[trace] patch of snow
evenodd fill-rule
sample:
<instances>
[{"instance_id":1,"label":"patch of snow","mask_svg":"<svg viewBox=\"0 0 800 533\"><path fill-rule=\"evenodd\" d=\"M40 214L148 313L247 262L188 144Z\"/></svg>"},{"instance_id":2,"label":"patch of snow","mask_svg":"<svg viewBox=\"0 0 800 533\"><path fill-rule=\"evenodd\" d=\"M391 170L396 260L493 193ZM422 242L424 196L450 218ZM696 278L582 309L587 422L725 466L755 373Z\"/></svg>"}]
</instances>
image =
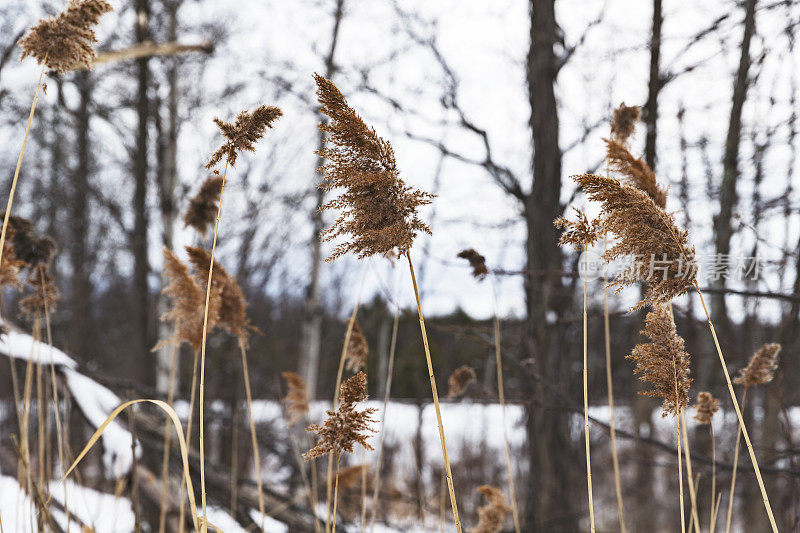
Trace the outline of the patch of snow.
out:
<instances>
[{"instance_id":1,"label":"patch of snow","mask_svg":"<svg viewBox=\"0 0 800 533\"><path fill-rule=\"evenodd\" d=\"M0 324L6 326L8 330L7 334L0 336L0 353L12 358L21 359L26 361L31 359L49 365L51 356L52 360L55 365L64 366L68 368L77 368L77 363L64 352L54 347L50 347L48 344L37 341L31 336L18 330L12 324L0 320Z\"/></svg>"}]
</instances>

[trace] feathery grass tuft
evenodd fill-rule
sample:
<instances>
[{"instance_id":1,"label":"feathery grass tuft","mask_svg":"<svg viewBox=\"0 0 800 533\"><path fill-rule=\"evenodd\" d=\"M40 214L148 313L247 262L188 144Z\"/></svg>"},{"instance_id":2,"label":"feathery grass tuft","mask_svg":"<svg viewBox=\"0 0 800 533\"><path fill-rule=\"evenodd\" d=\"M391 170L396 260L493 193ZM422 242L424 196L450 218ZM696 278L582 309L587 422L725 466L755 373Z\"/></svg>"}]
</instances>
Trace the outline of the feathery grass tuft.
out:
<instances>
[{"instance_id":1,"label":"feathery grass tuft","mask_svg":"<svg viewBox=\"0 0 800 533\"><path fill-rule=\"evenodd\" d=\"M700 392L697 396L697 401L695 406L696 412L694 419L698 424L705 425L711 425L714 414L719 410L720 400L713 397L711 393L707 392Z\"/></svg>"},{"instance_id":2,"label":"feathery grass tuft","mask_svg":"<svg viewBox=\"0 0 800 533\"><path fill-rule=\"evenodd\" d=\"M611 171L621 174L627 183L647 193L661 209L666 208L667 191L658 184L654 171L650 167L643 159L633 156L623 143L613 139L605 139L607 149L606 154L606 160Z\"/></svg>"},{"instance_id":3,"label":"feathery grass tuft","mask_svg":"<svg viewBox=\"0 0 800 533\"><path fill-rule=\"evenodd\" d=\"M350 371L357 372L363 369L367 365L368 348L368 344L359 323L358 318L353 318L353 326L349 342L347 346L346 355L346 368Z\"/></svg>"},{"instance_id":4,"label":"feathery grass tuft","mask_svg":"<svg viewBox=\"0 0 800 533\"><path fill-rule=\"evenodd\" d=\"M774 379L774 375L777 368L777 358L782 346L778 343L769 343L762 346L752 357L748 365L740 371L740 375L733 380L734 383L742 385L748 388L757 385L769 383Z\"/></svg>"},{"instance_id":5,"label":"feathery grass tuft","mask_svg":"<svg viewBox=\"0 0 800 533\"><path fill-rule=\"evenodd\" d=\"M468 261L472 270L472 276L479 281L483 281L489 272L485 262L485 257L472 248L460 251L457 257L465 259Z\"/></svg>"},{"instance_id":6,"label":"feathery grass tuft","mask_svg":"<svg viewBox=\"0 0 800 533\"><path fill-rule=\"evenodd\" d=\"M501 531L506 515L512 509L506 503L506 499L500 489L489 485L482 485L477 489L484 497L487 501L485 505L481 506L478 510L479 522L476 527L471 529L469 533L497 533Z\"/></svg>"},{"instance_id":7,"label":"feathery grass tuft","mask_svg":"<svg viewBox=\"0 0 800 533\"><path fill-rule=\"evenodd\" d=\"M640 106L627 106L623 101L619 107L614 110L610 124L612 137L617 141L624 144L634 132L636 123L640 119L641 111Z\"/></svg>"},{"instance_id":8,"label":"feathery grass tuft","mask_svg":"<svg viewBox=\"0 0 800 533\"><path fill-rule=\"evenodd\" d=\"M218 208L218 203L223 184L222 176L213 175L207 178L201 186L197 194L192 198L184 214L183 219L185 226L194 228L200 235L205 236L209 229L213 227Z\"/></svg>"},{"instance_id":9,"label":"feathery grass tuft","mask_svg":"<svg viewBox=\"0 0 800 533\"><path fill-rule=\"evenodd\" d=\"M470 384L476 382L477 378L475 371L467 365L463 365L455 370L451 374L448 379L448 398L457 398L463 395L466 391Z\"/></svg>"},{"instance_id":10,"label":"feathery grass tuft","mask_svg":"<svg viewBox=\"0 0 800 533\"><path fill-rule=\"evenodd\" d=\"M288 423L291 427L306 416L309 410L309 399L306 384L302 377L297 372L283 372L282 375L286 383L288 391L283 400L287 413L289 414Z\"/></svg>"},{"instance_id":11,"label":"feathery grass tuft","mask_svg":"<svg viewBox=\"0 0 800 533\"><path fill-rule=\"evenodd\" d=\"M255 152L255 142L261 139L268 128L272 127L272 123L282 116L282 112L278 107L262 105L252 112L243 111L238 114L234 123L227 123L216 117L212 120L219 128L227 141L214 152L205 167L210 170L214 168L224 159L229 166L234 167L240 152L244 151Z\"/></svg>"}]
</instances>

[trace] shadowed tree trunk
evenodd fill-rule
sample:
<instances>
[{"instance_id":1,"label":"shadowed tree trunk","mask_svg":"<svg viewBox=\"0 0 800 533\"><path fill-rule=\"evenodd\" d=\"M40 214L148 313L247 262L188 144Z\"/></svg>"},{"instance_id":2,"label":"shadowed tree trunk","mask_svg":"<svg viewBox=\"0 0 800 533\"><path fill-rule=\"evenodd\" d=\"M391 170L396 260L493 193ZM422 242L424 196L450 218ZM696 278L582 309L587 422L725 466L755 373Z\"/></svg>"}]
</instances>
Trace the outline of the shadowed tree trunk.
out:
<instances>
[{"instance_id":1,"label":"shadowed tree trunk","mask_svg":"<svg viewBox=\"0 0 800 533\"><path fill-rule=\"evenodd\" d=\"M652 169L656 170L656 154L658 107L658 97L663 84L660 69L660 58L662 27L663 23L662 0L653 0L652 26L650 44L650 58L648 92L648 98L645 105L644 116L646 127L645 154L645 160Z\"/></svg>"}]
</instances>

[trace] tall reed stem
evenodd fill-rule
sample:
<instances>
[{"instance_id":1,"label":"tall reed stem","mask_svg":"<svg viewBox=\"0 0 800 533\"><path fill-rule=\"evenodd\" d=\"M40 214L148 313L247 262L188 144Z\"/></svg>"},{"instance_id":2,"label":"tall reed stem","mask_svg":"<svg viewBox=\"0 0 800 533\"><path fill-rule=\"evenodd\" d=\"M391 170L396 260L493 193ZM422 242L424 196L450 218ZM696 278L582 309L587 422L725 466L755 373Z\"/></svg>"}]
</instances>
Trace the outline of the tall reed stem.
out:
<instances>
[{"instance_id":1,"label":"tall reed stem","mask_svg":"<svg viewBox=\"0 0 800 533\"><path fill-rule=\"evenodd\" d=\"M584 246L584 265L583 288L583 387L585 450L587 474L587 488L590 516L590 529L591 533L595 533L595 524L593 498L590 446L589 424L588 413L588 315L587 311L588 269L588 255Z\"/></svg>"},{"instance_id":2,"label":"tall reed stem","mask_svg":"<svg viewBox=\"0 0 800 533\"><path fill-rule=\"evenodd\" d=\"M716 463L715 440L715 436L713 426L713 421L709 424L711 437L712 455L712 486L711 501L710 516L709 533L714 533L716 526L716 508L715 503L717 499L716 490Z\"/></svg>"},{"instance_id":3,"label":"tall reed stem","mask_svg":"<svg viewBox=\"0 0 800 533\"><path fill-rule=\"evenodd\" d=\"M757 460L741 411L727 368L727 364L723 355L715 329L709 313L705 304L703 295L695 281L695 289L699 295L701 304L706 315L708 324L714 341L719 360L723 370L731 398L740 424L741 432L743 434L748 451L761 493L763 502L768 516L773 533L778 533L778 529L769 500Z\"/></svg>"},{"instance_id":4,"label":"tall reed stem","mask_svg":"<svg viewBox=\"0 0 800 533\"><path fill-rule=\"evenodd\" d=\"M204 461L205 457L204 448L204 386L206 345L208 320L208 312L212 282L216 246L221 215L223 195L226 182L228 163L226 159L220 190L218 208L215 223L210 260L204 310L202 334L200 368L199 426L200 469L201 477L201 494L202 518L201 533L207 533L207 512Z\"/></svg>"},{"instance_id":5,"label":"tall reed stem","mask_svg":"<svg viewBox=\"0 0 800 533\"><path fill-rule=\"evenodd\" d=\"M621 484L619 469L618 452L616 442L614 399L611 358L610 329L610 324L608 294L608 281L607 270L604 273L604 328L606 364L606 371L609 411L609 423L612 454L612 462L614 474L616 495L617 499L620 528L621 533L626 533L626 527Z\"/></svg>"},{"instance_id":6,"label":"tall reed stem","mask_svg":"<svg viewBox=\"0 0 800 533\"><path fill-rule=\"evenodd\" d=\"M516 533L521 533L517 502L511 458L510 447L508 442L506 424L506 407L504 391L504 384L501 355L501 342L497 300L497 288L495 280L493 279L494 326L494 336L496 368L498 387L498 396L501 407L502 432L506 462L509 491L513 521Z\"/></svg>"},{"instance_id":7,"label":"tall reed stem","mask_svg":"<svg viewBox=\"0 0 800 533\"><path fill-rule=\"evenodd\" d=\"M31 126L35 111L42 83L43 76L49 53L46 53L42 62L42 66L28 119L21 149L16 166L12 182L2 227L0 231L0 252L4 250L4 246L15 192ZM0 253L0 266L2 263L2 253Z\"/></svg>"},{"instance_id":8,"label":"tall reed stem","mask_svg":"<svg viewBox=\"0 0 800 533\"><path fill-rule=\"evenodd\" d=\"M193 369L191 386L189 410L186 431L186 436L185 441L188 448L191 444L192 429L194 414L194 407L196 399L196 395L198 375L198 366L199 360L198 353L194 351L193 360ZM179 515L179 533L183 533L185 529L185 510L184 499L186 487L185 480L182 478L180 498L181 503Z\"/></svg>"},{"instance_id":9,"label":"tall reed stem","mask_svg":"<svg viewBox=\"0 0 800 533\"><path fill-rule=\"evenodd\" d=\"M680 507L681 529L682 533L686 533L685 516L684 494L683 483L682 453L681 446L681 430L680 417L676 416L677 429L678 433L677 444L677 453L679 473L679 495Z\"/></svg>"},{"instance_id":10,"label":"tall reed stem","mask_svg":"<svg viewBox=\"0 0 800 533\"><path fill-rule=\"evenodd\" d=\"M337 500L338 492L338 483L339 473L341 454L336 451L336 462L335 481L335 485L333 495L333 504L332 527L332 533L335 533L336 525Z\"/></svg>"},{"instance_id":11,"label":"tall reed stem","mask_svg":"<svg viewBox=\"0 0 800 533\"><path fill-rule=\"evenodd\" d=\"M251 437L256 474L256 478L258 493L258 498L259 510L261 517L261 529L264 530L265 514L262 477L261 472L261 464L257 440L257 434L252 409L252 399L245 345L244 340L240 338L239 345L241 356L246 396Z\"/></svg>"},{"instance_id":12,"label":"tall reed stem","mask_svg":"<svg viewBox=\"0 0 800 533\"><path fill-rule=\"evenodd\" d=\"M732 513L734 498L734 494L736 483L736 477L738 468L739 456L739 452L742 432L741 429L741 422L740 422L737 429L737 434L734 457L731 481L731 485L726 520L726 533L730 533L732 518ZM742 410L746 404L746 400L748 388L746 387L743 393L742 404Z\"/></svg>"},{"instance_id":13,"label":"tall reed stem","mask_svg":"<svg viewBox=\"0 0 800 533\"><path fill-rule=\"evenodd\" d=\"M693 477L691 460L689 442L685 414L685 410L680 411L682 433L684 444L684 452L686 460L686 464L687 476L690 481L689 485L690 493L692 517L695 527L698 533L701 531L698 517L696 492L694 484L692 483Z\"/></svg>"},{"instance_id":14,"label":"tall reed stem","mask_svg":"<svg viewBox=\"0 0 800 533\"><path fill-rule=\"evenodd\" d=\"M164 449L162 459L162 470L161 474L162 478L161 499L159 513L159 533L164 533L166 524L166 507L168 483L169 465L169 460L171 441L170 421L168 417L165 423L163 442L164 442ZM172 350L169 374L169 379L167 403L172 407L174 403L175 378L177 363L177 357L179 346L175 345Z\"/></svg>"},{"instance_id":15,"label":"tall reed stem","mask_svg":"<svg viewBox=\"0 0 800 533\"><path fill-rule=\"evenodd\" d=\"M436 415L447 481L453 514L457 532L461 533L462 531L453 484L452 476L441 415L439 402L434 373L424 321L419 293L412 261L411 260L410 251L405 253L408 262L419 316L419 320L429 376Z\"/></svg>"}]
</instances>

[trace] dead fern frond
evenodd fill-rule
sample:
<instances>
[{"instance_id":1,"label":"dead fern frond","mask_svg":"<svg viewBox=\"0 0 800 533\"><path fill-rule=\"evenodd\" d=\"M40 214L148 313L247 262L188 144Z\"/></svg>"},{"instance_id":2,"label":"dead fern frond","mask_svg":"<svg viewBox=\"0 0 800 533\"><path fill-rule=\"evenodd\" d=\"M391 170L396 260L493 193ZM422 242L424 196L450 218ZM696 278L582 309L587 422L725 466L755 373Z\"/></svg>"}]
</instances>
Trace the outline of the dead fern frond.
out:
<instances>
[{"instance_id":1,"label":"dead fern frond","mask_svg":"<svg viewBox=\"0 0 800 533\"><path fill-rule=\"evenodd\" d=\"M220 195L223 185L223 180L221 176L213 175L205 179L198 192L191 200L184 214L183 219L185 226L194 228L199 234L204 236L213 225L217 214Z\"/></svg>"},{"instance_id":2,"label":"dead fern frond","mask_svg":"<svg viewBox=\"0 0 800 533\"><path fill-rule=\"evenodd\" d=\"M243 151L254 151L256 142L262 137L267 128L272 127L272 123L282 116L282 112L278 107L262 105L252 112L243 111L238 114L234 123L227 123L218 118L213 119L227 141L214 152L205 167L210 170L214 168L224 159L234 168L239 153Z\"/></svg>"},{"instance_id":3,"label":"dead fern frond","mask_svg":"<svg viewBox=\"0 0 800 533\"><path fill-rule=\"evenodd\" d=\"M470 384L474 383L477 379L475 371L467 365L463 365L452 372L448 379L448 398L457 398L463 395L466 391Z\"/></svg>"},{"instance_id":4,"label":"dead fern frond","mask_svg":"<svg viewBox=\"0 0 800 533\"><path fill-rule=\"evenodd\" d=\"M322 425L310 425L306 431L316 432L319 438L316 446L303 455L308 460L332 453L339 455L344 452L352 453L356 443L369 450L374 448L367 442L368 436L366 432L376 433L372 426L377 421L371 417L378 410L374 408L366 408L360 412L356 410L357 403L366 400L366 374L359 372L341 385L340 392L341 403L336 411L327 410L328 417Z\"/></svg>"},{"instance_id":5,"label":"dead fern frond","mask_svg":"<svg viewBox=\"0 0 800 533\"><path fill-rule=\"evenodd\" d=\"M477 490L483 495L486 500L486 504L478 508L479 522L476 527L471 529L469 533L496 533L500 532L504 523L507 514L511 509L506 503L506 499L500 489L489 485L481 485Z\"/></svg>"},{"instance_id":6,"label":"dead fern frond","mask_svg":"<svg viewBox=\"0 0 800 533\"><path fill-rule=\"evenodd\" d=\"M559 241L560 246L572 246L577 250L582 250L594 244L600 236L600 223L598 219L590 221L584 211L578 209L573 207L577 217L577 221L571 221L565 218L561 217L554 221L554 225L558 228L564 229Z\"/></svg>"},{"instance_id":7,"label":"dead fern frond","mask_svg":"<svg viewBox=\"0 0 800 533\"><path fill-rule=\"evenodd\" d=\"M645 282L648 288L643 298L633 309L637 309L646 304L654 306L667 303L676 297L684 294L694 286L697 274L697 266L694 247L688 243L688 231L678 227L673 216L664 211L643 191L621 183L616 179L590 174L573 176L590 199L602 203L603 227L617 237L617 242L604 253L604 257L608 262L620 258L630 258L633 262L610 284L617 287L617 292L627 286Z\"/></svg>"},{"instance_id":8,"label":"dead fern frond","mask_svg":"<svg viewBox=\"0 0 800 533\"><path fill-rule=\"evenodd\" d=\"M764 345L755 352L747 366L741 370L740 375L734 379L734 383L742 385L748 388L757 385L769 383L774 379L775 372L777 369L777 357L781 349L780 343L769 343Z\"/></svg>"},{"instance_id":9,"label":"dead fern frond","mask_svg":"<svg viewBox=\"0 0 800 533\"><path fill-rule=\"evenodd\" d=\"M686 343L677 333L673 319L666 305L657 305L647 314L645 328L641 333L650 338L650 342L636 345L628 358L635 362L635 372L641 381L652 384L652 389L639 393L648 396L663 398L662 416L669 414L677 415L689 405L688 393L691 382L690 373L690 356L684 349Z\"/></svg>"},{"instance_id":10,"label":"dead fern frond","mask_svg":"<svg viewBox=\"0 0 800 533\"><path fill-rule=\"evenodd\" d=\"M479 281L483 281L485 279L489 272L485 262L485 257L472 248L460 251L457 257L465 259L468 261L472 270L472 276Z\"/></svg>"},{"instance_id":11,"label":"dead fern frond","mask_svg":"<svg viewBox=\"0 0 800 533\"><path fill-rule=\"evenodd\" d=\"M94 29L102 15L113 10L112 6L103 0L71 0L65 10L53 18L43 19L24 36L18 43L22 49L21 60L30 55L40 64L45 63L47 68L62 74L70 70L81 68L91 69L96 58L96 53L93 46L97 41Z\"/></svg>"},{"instance_id":12,"label":"dead fern frond","mask_svg":"<svg viewBox=\"0 0 800 533\"><path fill-rule=\"evenodd\" d=\"M624 144L635 131L635 126L641 115L641 111L639 106L627 106L623 101L619 107L615 109L610 123L612 139Z\"/></svg>"},{"instance_id":13,"label":"dead fern frond","mask_svg":"<svg viewBox=\"0 0 800 533\"><path fill-rule=\"evenodd\" d=\"M641 158L634 157L624 144L613 139L604 139L607 145L606 160L611 171L621 174L627 183L647 193L660 208L666 208L667 191L658 184L655 173L645 161Z\"/></svg>"},{"instance_id":14,"label":"dead fern frond","mask_svg":"<svg viewBox=\"0 0 800 533\"><path fill-rule=\"evenodd\" d=\"M698 424L705 425L711 424L714 415L719 409L720 400L713 397L711 393L707 392L700 392L697 396L696 406L695 404L696 413L694 417Z\"/></svg>"},{"instance_id":15,"label":"dead fern frond","mask_svg":"<svg viewBox=\"0 0 800 533\"><path fill-rule=\"evenodd\" d=\"M353 326L349 343L347 347L346 358L346 367L349 371L356 372L364 368L367 364L368 348L368 344L359 323L358 319L354 319Z\"/></svg>"},{"instance_id":16,"label":"dead fern frond","mask_svg":"<svg viewBox=\"0 0 800 533\"><path fill-rule=\"evenodd\" d=\"M344 189L342 194L326 203L322 208L341 210L341 214L329 229L322 231L323 240L330 241L342 236L351 239L336 246L328 261L353 251L359 258L380 255L400 257L409 250L418 232L430 233L430 229L417 215L418 208L431 202L432 195L407 186L399 176L393 149L389 143L377 135L348 104L345 98L334 84L322 76L315 74L318 98L322 112L330 118L329 122L319 125L326 134L326 145L318 154L328 161L321 169L326 178L321 185L325 190Z\"/></svg>"},{"instance_id":17,"label":"dead fern frond","mask_svg":"<svg viewBox=\"0 0 800 533\"><path fill-rule=\"evenodd\" d=\"M282 374L287 386L287 395L282 399L286 407L286 411L289 416L287 422L290 427L305 417L309 410L309 402L306 384L300 375L295 372L283 372Z\"/></svg>"}]
</instances>

